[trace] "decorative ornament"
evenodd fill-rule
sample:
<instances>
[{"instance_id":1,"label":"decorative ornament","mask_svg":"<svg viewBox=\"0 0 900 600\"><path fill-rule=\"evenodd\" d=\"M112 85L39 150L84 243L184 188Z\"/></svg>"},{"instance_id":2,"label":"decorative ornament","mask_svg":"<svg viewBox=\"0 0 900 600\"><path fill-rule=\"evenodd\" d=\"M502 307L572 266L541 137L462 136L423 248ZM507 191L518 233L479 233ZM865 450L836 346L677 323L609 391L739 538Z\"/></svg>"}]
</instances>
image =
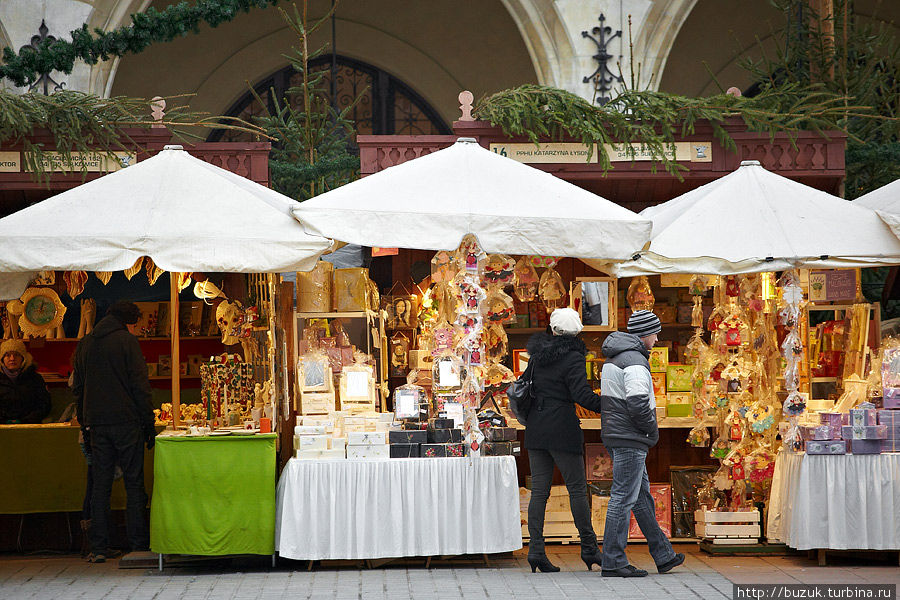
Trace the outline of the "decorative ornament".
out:
<instances>
[{"instance_id":1,"label":"decorative ornament","mask_svg":"<svg viewBox=\"0 0 900 600\"><path fill-rule=\"evenodd\" d=\"M443 250L436 253L431 261L431 282L436 284L439 283L449 283L453 281L460 269L460 265L456 258L448 251Z\"/></svg>"},{"instance_id":2,"label":"decorative ornament","mask_svg":"<svg viewBox=\"0 0 900 600\"><path fill-rule=\"evenodd\" d=\"M488 255L483 267L482 277L488 285L505 285L513 282L515 277L515 268L516 264L514 260L508 256L501 254L493 254Z\"/></svg>"},{"instance_id":3,"label":"decorative ornament","mask_svg":"<svg viewBox=\"0 0 900 600\"><path fill-rule=\"evenodd\" d=\"M491 290L482 304L482 309L484 317L488 324L499 324L514 321L516 317L513 299L499 288Z\"/></svg>"},{"instance_id":4,"label":"decorative ornament","mask_svg":"<svg viewBox=\"0 0 900 600\"><path fill-rule=\"evenodd\" d=\"M473 234L465 234L456 253L456 259L463 269L470 273L477 273L480 269L486 256L484 252L481 248L476 238Z\"/></svg>"},{"instance_id":5,"label":"decorative ornament","mask_svg":"<svg viewBox=\"0 0 900 600\"><path fill-rule=\"evenodd\" d=\"M240 303L236 301L232 302L224 300L216 307L216 322L222 334L222 343L225 345L233 345L239 343L242 327L245 317Z\"/></svg>"},{"instance_id":6,"label":"decorative ornament","mask_svg":"<svg viewBox=\"0 0 900 600\"><path fill-rule=\"evenodd\" d=\"M689 283L689 291L692 296L701 296L705 295L709 287L707 278L705 276L697 274L692 277Z\"/></svg>"},{"instance_id":7,"label":"decorative ornament","mask_svg":"<svg viewBox=\"0 0 900 600\"><path fill-rule=\"evenodd\" d=\"M19 320L19 326L25 336L44 337L47 333L60 326L67 309L61 301L58 295L52 288L44 287L31 287L24 292L19 301L21 305L21 316ZM15 314L15 307L8 306L9 311Z\"/></svg>"},{"instance_id":8,"label":"decorative ornament","mask_svg":"<svg viewBox=\"0 0 900 600\"><path fill-rule=\"evenodd\" d=\"M55 271L51 270L45 270L39 272L31 284L36 286L45 285L54 285L56 279L55 275Z\"/></svg>"},{"instance_id":9,"label":"decorative ornament","mask_svg":"<svg viewBox=\"0 0 900 600\"><path fill-rule=\"evenodd\" d=\"M563 257L547 256L531 255L526 257L533 267L538 268L555 268Z\"/></svg>"},{"instance_id":10,"label":"decorative ornament","mask_svg":"<svg viewBox=\"0 0 900 600\"><path fill-rule=\"evenodd\" d=\"M113 271L95 271L94 273L96 277L100 280L103 285L107 285L112 277Z\"/></svg>"},{"instance_id":11,"label":"decorative ornament","mask_svg":"<svg viewBox=\"0 0 900 600\"><path fill-rule=\"evenodd\" d=\"M534 267L526 257L522 257L516 264L514 271L515 277L514 291L517 298L522 302L529 302L534 300L538 290L539 277Z\"/></svg>"},{"instance_id":12,"label":"decorative ornament","mask_svg":"<svg viewBox=\"0 0 900 600\"><path fill-rule=\"evenodd\" d=\"M548 312L566 305L566 290L561 277L553 268L548 268L541 276L539 284L539 295Z\"/></svg>"},{"instance_id":13,"label":"decorative ornament","mask_svg":"<svg viewBox=\"0 0 900 600\"><path fill-rule=\"evenodd\" d=\"M192 273L188 272L177 272L176 282L177 288L179 292L185 289L190 285L192 280L191 277Z\"/></svg>"},{"instance_id":14,"label":"decorative ornament","mask_svg":"<svg viewBox=\"0 0 900 600\"><path fill-rule=\"evenodd\" d=\"M647 310L653 310L655 299L648 279L645 275L632 278L626 295L626 299L632 311Z\"/></svg>"}]
</instances>

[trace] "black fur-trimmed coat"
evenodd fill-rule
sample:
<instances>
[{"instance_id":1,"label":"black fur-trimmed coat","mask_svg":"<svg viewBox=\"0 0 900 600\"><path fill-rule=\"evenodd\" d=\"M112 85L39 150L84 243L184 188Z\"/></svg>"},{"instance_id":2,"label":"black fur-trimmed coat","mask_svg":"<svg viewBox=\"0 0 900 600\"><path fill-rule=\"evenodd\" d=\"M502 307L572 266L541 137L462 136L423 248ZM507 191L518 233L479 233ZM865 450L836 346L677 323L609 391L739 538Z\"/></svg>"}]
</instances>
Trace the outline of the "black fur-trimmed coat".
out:
<instances>
[{"instance_id":1,"label":"black fur-trimmed coat","mask_svg":"<svg viewBox=\"0 0 900 600\"><path fill-rule=\"evenodd\" d=\"M583 454L583 435L575 409L576 403L592 411L600 412L601 402L599 396L592 391L587 381L585 361L586 347L580 339L572 336L556 336L545 333L537 333L530 338L527 347L533 367L534 402L529 414L525 434L525 448L531 449L555 450Z\"/></svg>"}]
</instances>

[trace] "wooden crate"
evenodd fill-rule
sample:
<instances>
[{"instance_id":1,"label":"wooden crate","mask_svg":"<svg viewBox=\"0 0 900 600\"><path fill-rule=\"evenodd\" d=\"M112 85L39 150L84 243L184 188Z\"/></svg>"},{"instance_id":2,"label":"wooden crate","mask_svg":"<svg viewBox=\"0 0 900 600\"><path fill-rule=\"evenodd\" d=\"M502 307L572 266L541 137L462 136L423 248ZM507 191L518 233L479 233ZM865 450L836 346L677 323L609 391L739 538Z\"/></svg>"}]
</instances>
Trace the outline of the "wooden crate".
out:
<instances>
[{"instance_id":1,"label":"wooden crate","mask_svg":"<svg viewBox=\"0 0 900 600\"><path fill-rule=\"evenodd\" d=\"M695 516L697 537L710 541L714 544L756 544L761 534L760 527L760 515L757 510L749 511L713 511L695 510Z\"/></svg>"}]
</instances>

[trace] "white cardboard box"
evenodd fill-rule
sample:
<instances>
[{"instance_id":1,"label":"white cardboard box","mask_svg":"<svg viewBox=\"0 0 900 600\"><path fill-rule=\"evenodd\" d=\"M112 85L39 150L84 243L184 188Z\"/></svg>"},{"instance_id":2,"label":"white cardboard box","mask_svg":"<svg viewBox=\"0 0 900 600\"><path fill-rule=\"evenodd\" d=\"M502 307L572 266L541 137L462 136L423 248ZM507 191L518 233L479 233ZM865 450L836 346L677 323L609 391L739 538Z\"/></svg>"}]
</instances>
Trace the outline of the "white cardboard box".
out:
<instances>
[{"instance_id":1,"label":"white cardboard box","mask_svg":"<svg viewBox=\"0 0 900 600\"><path fill-rule=\"evenodd\" d=\"M382 445L387 444L387 432L383 431L370 431L362 432L348 431L347 436L347 441L349 445Z\"/></svg>"},{"instance_id":2,"label":"white cardboard box","mask_svg":"<svg viewBox=\"0 0 900 600\"><path fill-rule=\"evenodd\" d=\"M318 450L295 450L295 457L302 460L335 460L340 459L342 460L346 458L345 450L342 448L332 448L334 449Z\"/></svg>"},{"instance_id":3,"label":"white cardboard box","mask_svg":"<svg viewBox=\"0 0 900 600\"><path fill-rule=\"evenodd\" d=\"M387 444L373 445L352 445L347 445L347 458L352 460L355 459L389 459L389 447Z\"/></svg>"},{"instance_id":4,"label":"white cardboard box","mask_svg":"<svg viewBox=\"0 0 900 600\"><path fill-rule=\"evenodd\" d=\"M325 425L297 425L294 429L294 435L323 435L326 433L326 429Z\"/></svg>"},{"instance_id":5,"label":"white cardboard box","mask_svg":"<svg viewBox=\"0 0 900 600\"><path fill-rule=\"evenodd\" d=\"M326 450L330 448L329 443L332 437L325 435L303 435L301 436L297 436L298 448L301 450Z\"/></svg>"}]
</instances>

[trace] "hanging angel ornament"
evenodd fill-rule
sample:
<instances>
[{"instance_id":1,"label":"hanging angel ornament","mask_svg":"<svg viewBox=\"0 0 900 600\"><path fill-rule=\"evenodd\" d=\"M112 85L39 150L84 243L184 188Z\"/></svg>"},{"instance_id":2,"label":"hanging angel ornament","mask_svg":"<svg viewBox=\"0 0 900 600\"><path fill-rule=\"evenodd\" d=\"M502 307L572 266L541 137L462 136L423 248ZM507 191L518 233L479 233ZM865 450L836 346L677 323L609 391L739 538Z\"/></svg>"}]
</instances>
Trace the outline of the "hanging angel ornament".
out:
<instances>
[{"instance_id":1,"label":"hanging angel ornament","mask_svg":"<svg viewBox=\"0 0 900 600\"><path fill-rule=\"evenodd\" d=\"M431 261L431 283L451 283L460 270L460 265L455 256L448 251L443 250L436 253Z\"/></svg>"},{"instance_id":2,"label":"hanging angel ornament","mask_svg":"<svg viewBox=\"0 0 900 600\"><path fill-rule=\"evenodd\" d=\"M486 256L479 244L476 238L473 234L466 234L463 238L459 247L456 252L456 260L465 271L469 273L477 273L480 271Z\"/></svg>"},{"instance_id":3,"label":"hanging angel ornament","mask_svg":"<svg viewBox=\"0 0 900 600\"><path fill-rule=\"evenodd\" d=\"M455 283L459 304L456 311L461 314L471 314L479 312L481 303L486 297L486 292L477 281L477 277L467 274L456 278Z\"/></svg>"},{"instance_id":4,"label":"hanging angel ornament","mask_svg":"<svg viewBox=\"0 0 900 600\"><path fill-rule=\"evenodd\" d=\"M527 257L523 257L518 260L515 266L514 272L515 276L514 291L517 298L522 302L529 302L534 300L538 290L539 277L536 270Z\"/></svg>"},{"instance_id":5,"label":"hanging angel ornament","mask_svg":"<svg viewBox=\"0 0 900 600\"><path fill-rule=\"evenodd\" d=\"M690 279L689 284L689 293L693 296L703 296L707 293L709 286L707 277L697 274Z\"/></svg>"},{"instance_id":6,"label":"hanging angel ornament","mask_svg":"<svg viewBox=\"0 0 900 600\"><path fill-rule=\"evenodd\" d=\"M647 310L653 310L655 299L648 279L645 275L632 278L626 296L628 304L632 311Z\"/></svg>"},{"instance_id":7,"label":"hanging angel ornament","mask_svg":"<svg viewBox=\"0 0 900 600\"><path fill-rule=\"evenodd\" d=\"M487 323L500 325L504 323L514 321L516 317L513 299L501 289L495 288L490 291L482 304L482 313Z\"/></svg>"},{"instance_id":8,"label":"hanging angel ornament","mask_svg":"<svg viewBox=\"0 0 900 600\"><path fill-rule=\"evenodd\" d=\"M501 254L492 254L487 256L482 272L482 278L488 286L495 285L504 285L512 283L515 277L515 268L516 264L514 260L508 256Z\"/></svg>"},{"instance_id":9,"label":"hanging angel ornament","mask_svg":"<svg viewBox=\"0 0 900 600\"><path fill-rule=\"evenodd\" d=\"M561 277L553 268L548 268L541 276L539 284L539 293L541 300L549 313L554 309L566 306L566 290Z\"/></svg>"},{"instance_id":10,"label":"hanging angel ornament","mask_svg":"<svg viewBox=\"0 0 900 600\"><path fill-rule=\"evenodd\" d=\"M484 328L484 340L487 359L492 362L500 362L507 355L508 349L508 337L503 326L498 324L491 324Z\"/></svg>"}]
</instances>

